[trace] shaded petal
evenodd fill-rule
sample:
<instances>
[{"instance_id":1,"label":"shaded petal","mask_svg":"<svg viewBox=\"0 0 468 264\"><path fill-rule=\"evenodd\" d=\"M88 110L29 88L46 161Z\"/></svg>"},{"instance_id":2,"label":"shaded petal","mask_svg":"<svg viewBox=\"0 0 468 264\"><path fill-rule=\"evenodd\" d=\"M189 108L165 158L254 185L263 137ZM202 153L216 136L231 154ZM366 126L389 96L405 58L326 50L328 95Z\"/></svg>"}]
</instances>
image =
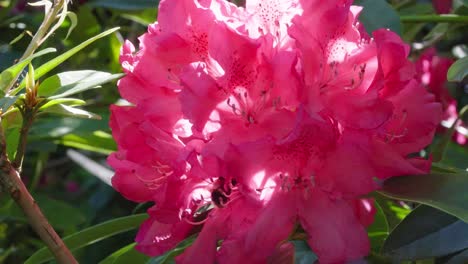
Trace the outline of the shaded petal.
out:
<instances>
[{"instance_id":1,"label":"shaded petal","mask_svg":"<svg viewBox=\"0 0 468 264\"><path fill-rule=\"evenodd\" d=\"M142 202L147 201L151 199L153 195L153 190L149 188L145 183L138 178L135 174L137 170L140 166L132 162L119 158L121 154L117 152L110 155L107 160L110 166L114 169L115 173L112 179L112 186L125 197L130 200L138 202Z\"/></svg>"},{"instance_id":2,"label":"shaded petal","mask_svg":"<svg viewBox=\"0 0 468 264\"><path fill-rule=\"evenodd\" d=\"M245 250L250 253L252 260L259 261L266 261L279 246L281 241L286 240L291 232L292 232L296 219L295 196L290 194L276 193L271 200L260 213L255 223L251 228L246 237L245 244Z\"/></svg>"},{"instance_id":3,"label":"shaded petal","mask_svg":"<svg viewBox=\"0 0 468 264\"><path fill-rule=\"evenodd\" d=\"M374 190L378 187L374 182L375 172L370 163L370 159L369 144L366 135L344 130L344 135L337 144L335 149L328 154L322 168L317 172L316 181L319 187L324 189L346 197L353 197L365 194Z\"/></svg>"},{"instance_id":4,"label":"shaded petal","mask_svg":"<svg viewBox=\"0 0 468 264\"><path fill-rule=\"evenodd\" d=\"M187 237L193 226L183 221L170 224L164 224L158 221L155 217L150 215L149 219L143 222L139 230L135 240L136 240L137 244L135 248L142 253L152 256L160 255L173 248L184 239Z\"/></svg>"},{"instance_id":5,"label":"shaded petal","mask_svg":"<svg viewBox=\"0 0 468 264\"><path fill-rule=\"evenodd\" d=\"M368 254L370 249L370 244L365 230L356 217L352 209L346 201L340 200L332 200L327 197L326 194L314 188L310 193L309 199L303 199L299 208L299 219L302 226L309 236L308 242L312 249L317 255L320 263L347 263L347 261L356 260Z\"/></svg>"},{"instance_id":6,"label":"shaded petal","mask_svg":"<svg viewBox=\"0 0 468 264\"><path fill-rule=\"evenodd\" d=\"M435 129L441 121L442 115L442 110L441 105L434 100L434 96L428 92L420 85L415 81L411 81L405 88L393 96L387 99L393 103L395 109L392 117L385 126L386 140L398 150L402 155L406 155L417 152L428 145L432 140L434 135Z\"/></svg>"}]
</instances>

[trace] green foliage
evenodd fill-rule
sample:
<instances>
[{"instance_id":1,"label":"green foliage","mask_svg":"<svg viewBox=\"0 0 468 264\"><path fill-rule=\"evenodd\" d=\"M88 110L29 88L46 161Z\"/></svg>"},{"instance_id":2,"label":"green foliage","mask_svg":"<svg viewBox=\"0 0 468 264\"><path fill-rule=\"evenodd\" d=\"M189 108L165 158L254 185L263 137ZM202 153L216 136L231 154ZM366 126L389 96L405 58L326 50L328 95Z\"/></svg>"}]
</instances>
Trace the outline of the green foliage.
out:
<instances>
[{"instance_id":1,"label":"green foliage","mask_svg":"<svg viewBox=\"0 0 468 264\"><path fill-rule=\"evenodd\" d=\"M116 27L103 32L87 40L73 48L51 60L43 64L36 69L35 76L35 80L40 78L61 64L74 55L94 42L108 35L113 33L120 28ZM20 86L13 91L12 94L15 94L21 90L26 85L24 81Z\"/></svg>"},{"instance_id":2,"label":"green foliage","mask_svg":"<svg viewBox=\"0 0 468 264\"><path fill-rule=\"evenodd\" d=\"M467 56L455 62L450 68L447 74L447 78L449 81L460 82L464 80L468 74L468 56Z\"/></svg>"},{"instance_id":3,"label":"green foliage","mask_svg":"<svg viewBox=\"0 0 468 264\"><path fill-rule=\"evenodd\" d=\"M155 8L158 6L159 2L158 0L134 0L130 1L124 0L93 0L95 1L90 1L90 5L94 7L102 7L118 9L125 10L139 10L149 8Z\"/></svg>"},{"instance_id":4,"label":"green foliage","mask_svg":"<svg viewBox=\"0 0 468 264\"><path fill-rule=\"evenodd\" d=\"M171 264L175 263L174 258L182 253L187 247L191 245L196 238L196 236L191 236L178 244L174 249L170 250L161 256L155 257L149 260L146 264Z\"/></svg>"},{"instance_id":5,"label":"green foliage","mask_svg":"<svg viewBox=\"0 0 468 264\"><path fill-rule=\"evenodd\" d=\"M154 22L157 12L158 0L90 0L84 5L75 1L61 18L69 17L43 45L44 49L15 64L14 60L20 58L30 41L29 35L35 32L42 20L43 13L27 9L25 14L14 14L10 12L15 1L2 1L9 7L0 10L0 69L7 69L0 73L0 105L6 137L8 157L13 160L17 152L22 119L17 106L24 104L26 80L23 72L28 63L35 66L34 80L38 86L38 115L30 131L24 169L24 178L44 212L82 263L118 264L123 263L174 263L174 258L192 244L197 234L188 238L163 255L151 258L135 251L134 234L127 231L137 229L147 214L129 216L136 205L127 201L78 164L67 158L67 148L78 148L81 154L104 165L106 156L117 149L109 128L109 105L116 102L118 97L115 81L123 76L118 58L123 39L129 39L136 44L136 37L144 33L148 24ZM459 219L468 220L467 176L465 172L468 158L467 148L456 144L450 139L455 127L441 136L440 146L432 146L434 160L440 161L433 165L433 174L395 178L385 182L382 194L373 195L377 202L375 220L367 229L373 250L367 260L371 263L389 263L393 261L429 259L429 263L463 263L468 257L467 224ZM412 59L416 59L419 51L434 45L448 56L456 45L466 51L466 24L468 5L466 0L454 0L454 15L436 16L429 1L406 1L360 0L354 3L365 7L359 18L369 33L379 28L388 28L400 34L405 40L415 43ZM0 199L0 263L25 263L43 263L53 258L29 229L24 217L11 201ZM463 91L462 81L467 77L467 58L460 59L450 68L448 79L454 83L451 91L461 107L468 102L468 97ZM318 259L304 240L294 240L295 263L312 263ZM67 187L69 183L76 183L78 191L72 191ZM15 89L7 94L6 88L13 84ZM56 57L51 59L46 55L57 51ZM16 83L11 83L18 76Z\"/></svg>"},{"instance_id":6,"label":"green foliage","mask_svg":"<svg viewBox=\"0 0 468 264\"><path fill-rule=\"evenodd\" d=\"M427 258L444 256L468 248L468 224L451 215L427 206L421 205L408 215L391 233L385 242L382 251L392 257L394 261L427 259Z\"/></svg>"},{"instance_id":7,"label":"green foliage","mask_svg":"<svg viewBox=\"0 0 468 264\"><path fill-rule=\"evenodd\" d=\"M400 34L402 33L402 27L398 13L384 0L358 0L353 4L359 5L365 7L359 17L360 21L362 22L366 29L369 34L378 29L383 28L388 28L397 33Z\"/></svg>"},{"instance_id":8,"label":"green foliage","mask_svg":"<svg viewBox=\"0 0 468 264\"><path fill-rule=\"evenodd\" d=\"M15 104L18 99L18 96L6 96L2 98L0 98L0 109L1 113L5 113L9 108Z\"/></svg>"},{"instance_id":9,"label":"green foliage","mask_svg":"<svg viewBox=\"0 0 468 264\"><path fill-rule=\"evenodd\" d=\"M370 238L371 243L372 251L376 252L380 252L380 249L382 246L389 233L389 227L387 219L385 214L381 206L376 202L375 205L376 210L375 219L371 226L370 225L367 229L369 238Z\"/></svg>"},{"instance_id":10,"label":"green foliage","mask_svg":"<svg viewBox=\"0 0 468 264\"><path fill-rule=\"evenodd\" d=\"M90 89L101 88L101 85L121 78L124 74L112 74L104 72L86 70L81 71L63 72L48 78L39 86L38 93L39 96L48 97L48 99L54 99L61 98L83 92Z\"/></svg>"},{"instance_id":11,"label":"green foliage","mask_svg":"<svg viewBox=\"0 0 468 264\"><path fill-rule=\"evenodd\" d=\"M100 264L116 264L137 263L145 263L151 258L147 256L142 254L135 250L134 246L135 248L136 243L132 243L116 251L108 257L99 263Z\"/></svg>"},{"instance_id":12,"label":"green foliage","mask_svg":"<svg viewBox=\"0 0 468 264\"><path fill-rule=\"evenodd\" d=\"M8 86L13 79L18 76L23 69L34 59L52 52L56 52L56 49L52 48L47 48L45 49L40 51L28 57L12 66L5 70L0 74L0 91L7 92L5 91L8 87Z\"/></svg>"},{"instance_id":13,"label":"green foliage","mask_svg":"<svg viewBox=\"0 0 468 264\"><path fill-rule=\"evenodd\" d=\"M86 219L82 212L78 209L68 204L58 200L52 199L43 194L36 194L35 197L37 203L41 208L41 209L53 226L55 228L59 230L66 231L75 231L78 226L85 223ZM0 218L8 218L12 217L18 220L26 222L24 215L18 207L9 204L0 210Z\"/></svg>"},{"instance_id":14,"label":"green foliage","mask_svg":"<svg viewBox=\"0 0 468 264\"><path fill-rule=\"evenodd\" d=\"M114 235L128 231L136 228L147 218L147 214L141 214L137 215L129 216L111 220L83 230L64 238L63 239L66 245L72 250L78 249L83 247L88 246ZM29 258L26 260L25 264L40 264L52 259L54 258L47 248L42 248Z\"/></svg>"},{"instance_id":15,"label":"green foliage","mask_svg":"<svg viewBox=\"0 0 468 264\"><path fill-rule=\"evenodd\" d=\"M468 174L463 174L434 173L421 176L420 175L395 177L388 180L384 183L381 193L391 198L396 199L403 200L425 204L439 209L455 216L467 222L468 222L468 193L465 191L468 190Z\"/></svg>"}]
</instances>

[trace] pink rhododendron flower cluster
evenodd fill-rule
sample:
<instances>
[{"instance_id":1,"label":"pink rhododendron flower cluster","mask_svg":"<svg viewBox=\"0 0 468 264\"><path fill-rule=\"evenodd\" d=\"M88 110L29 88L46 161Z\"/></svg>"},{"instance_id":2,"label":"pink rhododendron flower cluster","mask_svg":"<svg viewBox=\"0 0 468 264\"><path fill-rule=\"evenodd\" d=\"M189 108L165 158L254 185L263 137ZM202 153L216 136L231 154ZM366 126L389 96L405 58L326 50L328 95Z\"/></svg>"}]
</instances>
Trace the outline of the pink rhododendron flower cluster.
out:
<instances>
[{"instance_id":1,"label":"pink rhododendron flower cluster","mask_svg":"<svg viewBox=\"0 0 468 264\"><path fill-rule=\"evenodd\" d=\"M458 117L457 104L456 100L451 96L449 91L446 86L447 78L447 72L454 61L451 59L443 57L437 55L435 48L430 48L423 52L416 62L416 66L417 76L420 81L429 91L435 95L436 101L440 102L444 111L442 123L439 130L444 133L445 128L451 127ZM454 135L454 139L457 143L462 145L466 144L467 139L464 133L460 133L459 131L467 131L462 121L458 121Z\"/></svg>"},{"instance_id":2,"label":"pink rhododendron flower cluster","mask_svg":"<svg viewBox=\"0 0 468 264\"><path fill-rule=\"evenodd\" d=\"M374 211L372 200L359 198L380 187L382 181L393 176L428 173L431 162L414 155L430 143L442 115L440 103L415 79L415 67L407 58L410 48L393 32L383 29L367 35L358 20L361 8L345 0L322 1L318 0L247 0L246 7L238 7L223 0L167 0L160 3L158 22L149 26L147 33L141 36L138 51L129 41L124 44L120 60L127 75L118 83L120 93L133 106L112 106L111 128L120 149L107 159L116 172L112 180L115 188L127 198L136 202L152 201L156 204L148 211L149 217L142 225L136 239L138 250L150 255L162 254L192 234L199 233L194 243L175 259L180 263L267 263L291 254L292 247L286 240L296 231L306 232L307 241L322 263L340 263L361 258L369 253L369 242L365 227L372 223Z\"/></svg>"}]
</instances>

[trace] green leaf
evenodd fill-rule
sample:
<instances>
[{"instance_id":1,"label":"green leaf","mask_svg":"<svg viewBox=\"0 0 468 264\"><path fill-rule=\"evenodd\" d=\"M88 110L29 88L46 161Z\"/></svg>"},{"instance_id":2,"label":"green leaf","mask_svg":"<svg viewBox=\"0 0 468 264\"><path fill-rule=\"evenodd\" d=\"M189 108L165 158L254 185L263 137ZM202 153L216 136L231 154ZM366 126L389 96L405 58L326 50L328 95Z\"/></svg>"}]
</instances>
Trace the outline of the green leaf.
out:
<instances>
[{"instance_id":1,"label":"green leaf","mask_svg":"<svg viewBox=\"0 0 468 264\"><path fill-rule=\"evenodd\" d=\"M468 56L463 58L456 61L449 69L447 73L447 77L448 81L457 82L461 82L468 74Z\"/></svg>"},{"instance_id":2,"label":"green leaf","mask_svg":"<svg viewBox=\"0 0 468 264\"><path fill-rule=\"evenodd\" d=\"M15 104L18 98L18 96L8 96L0 99L0 111L2 114L6 112L9 108Z\"/></svg>"},{"instance_id":3,"label":"green leaf","mask_svg":"<svg viewBox=\"0 0 468 264\"><path fill-rule=\"evenodd\" d=\"M56 52L56 49L52 48L47 48L45 49L40 51L34 54L19 62L3 71L0 75L0 89L1 91L5 91L12 80L21 73L21 72L33 59L47 54L52 52Z\"/></svg>"},{"instance_id":4,"label":"green leaf","mask_svg":"<svg viewBox=\"0 0 468 264\"><path fill-rule=\"evenodd\" d=\"M27 31L24 31L16 37L11 41L10 40L9 45L12 45L18 42L19 41L25 36L26 32Z\"/></svg>"},{"instance_id":5,"label":"green leaf","mask_svg":"<svg viewBox=\"0 0 468 264\"><path fill-rule=\"evenodd\" d=\"M432 172L445 173L465 173L466 170L459 169L451 166L449 166L440 162L432 162L431 170Z\"/></svg>"},{"instance_id":6,"label":"green leaf","mask_svg":"<svg viewBox=\"0 0 468 264\"><path fill-rule=\"evenodd\" d=\"M96 131L90 134L79 135L73 134L68 134L54 141L54 143L59 144L66 146L105 154L107 155L118 150L115 142L111 135L108 134L101 131Z\"/></svg>"},{"instance_id":7,"label":"green leaf","mask_svg":"<svg viewBox=\"0 0 468 264\"><path fill-rule=\"evenodd\" d=\"M20 129L19 127L15 127L15 128L8 129L6 134L7 154L10 159L10 160L14 160L15 154L16 156L17 148L19 143L20 133Z\"/></svg>"},{"instance_id":8,"label":"green leaf","mask_svg":"<svg viewBox=\"0 0 468 264\"><path fill-rule=\"evenodd\" d=\"M384 195L399 200L405 200L425 204L431 206L460 218L468 223L468 191L468 174L433 173L426 175L405 176L395 177L385 181L381 193Z\"/></svg>"},{"instance_id":9,"label":"green leaf","mask_svg":"<svg viewBox=\"0 0 468 264\"><path fill-rule=\"evenodd\" d=\"M75 230L77 226L85 223L86 219L84 215L76 208L64 202L58 200L52 199L46 195L40 194L34 194L34 197L37 203L48 220L55 229L64 230L66 231L71 230ZM16 206L11 206L9 212L8 211L9 216L20 218L24 218L24 213Z\"/></svg>"},{"instance_id":10,"label":"green leaf","mask_svg":"<svg viewBox=\"0 0 468 264\"><path fill-rule=\"evenodd\" d=\"M146 264L165 264L174 263L174 258L179 255L182 254L185 249L193 243L196 238L196 234L192 236L187 238L183 241L178 244L175 248L167 252L163 255L150 259Z\"/></svg>"},{"instance_id":11,"label":"green leaf","mask_svg":"<svg viewBox=\"0 0 468 264\"><path fill-rule=\"evenodd\" d=\"M421 205L414 210L391 232L384 245L382 251L395 259L395 263L399 263L403 260L415 260L441 256L462 250L468 247L468 224L451 215L427 206Z\"/></svg>"},{"instance_id":12,"label":"green leaf","mask_svg":"<svg viewBox=\"0 0 468 264\"><path fill-rule=\"evenodd\" d=\"M450 258L446 263L447 264L454 264L465 263L468 258L468 248L460 253Z\"/></svg>"},{"instance_id":13,"label":"green leaf","mask_svg":"<svg viewBox=\"0 0 468 264\"><path fill-rule=\"evenodd\" d=\"M393 31L401 35L402 29L402 25L398 13L384 0L358 0L353 3L364 7L362 12L359 17L359 19L363 24L369 34L378 29L383 28L388 28Z\"/></svg>"},{"instance_id":14,"label":"green leaf","mask_svg":"<svg viewBox=\"0 0 468 264\"><path fill-rule=\"evenodd\" d=\"M40 86L38 90L38 95L42 97L49 97L49 99L53 99L65 97L79 93L90 89L99 88L103 84L121 78L124 74L112 74L105 72L86 70L80 71L73 71L60 73L46 79Z\"/></svg>"},{"instance_id":15,"label":"green leaf","mask_svg":"<svg viewBox=\"0 0 468 264\"><path fill-rule=\"evenodd\" d=\"M453 141L450 141L447 145L443 159L440 163L445 165L459 170L458 172L464 171L462 172L464 173L467 171L468 165L466 161L468 160L468 151L465 147L460 145Z\"/></svg>"},{"instance_id":16,"label":"green leaf","mask_svg":"<svg viewBox=\"0 0 468 264\"><path fill-rule=\"evenodd\" d=\"M93 119L102 119L99 115L89 112L85 110L76 108L63 104L58 104L47 108L42 111L41 113L49 113L56 114L78 118Z\"/></svg>"},{"instance_id":17,"label":"green leaf","mask_svg":"<svg viewBox=\"0 0 468 264\"><path fill-rule=\"evenodd\" d=\"M136 251L135 247L136 243L132 243L132 244L126 246L118 250L99 263L100 264L117 264L138 263L145 263L151 258L147 256L137 251Z\"/></svg>"},{"instance_id":18,"label":"green leaf","mask_svg":"<svg viewBox=\"0 0 468 264\"><path fill-rule=\"evenodd\" d=\"M112 236L137 228L147 217L147 214L139 214L115 219L90 227L64 238L64 242L71 251L88 246ZM53 259L53 256L47 248L42 248L36 252L23 263L26 264L39 264Z\"/></svg>"},{"instance_id":19,"label":"green leaf","mask_svg":"<svg viewBox=\"0 0 468 264\"><path fill-rule=\"evenodd\" d=\"M159 0L134 0L130 1L126 0L95 0L93 1L89 1L89 5L95 7L101 7L117 9L128 10L137 10L149 8L157 8L159 4Z\"/></svg>"},{"instance_id":20,"label":"green leaf","mask_svg":"<svg viewBox=\"0 0 468 264\"><path fill-rule=\"evenodd\" d=\"M400 202L397 202L392 199L390 199L383 195L377 192L376 191L373 195L375 200L379 205L385 215L388 226L389 231L394 229L394 227L398 225L411 211L410 209Z\"/></svg>"},{"instance_id":21,"label":"green leaf","mask_svg":"<svg viewBox=\"0 0 468 264\"><path fill-rule=\"evenodd\" d=\"M434 27L433 27L429 33L423 38L425 47L433 45L437 42L439 41L446 36L446 35L450 30L450 24L448 23L439 23Z\"/></svg>"},{"instance_id":22,"label":"green leaf","mask_svg":"<svg viewBox=\"0 0 468 264\"><path fill-rule=\"evenodd\" d=\"M59 104L63 104L69 106L81 106L86 104L87 103L83 100L74 98L61 98L57 99L54 99L49 101L42 106L41 105L40 110L44 110L55 105Z\"/></svg>"},{"instance_id":23,"label":"green leaf","mask_svg":"<svg viewBox=\"0 0 468 264\"><path fill-rule=\"evenodd\" d=\"M73 48L51 60L42 65L36 69L35 74L35 79L40 78L46 74L77 53L94 42L102 38L115 32L120 28L116 27L103 32L87 40ZM20 91L24 87L25 83L23 81L20 86L11 93L15 94Z\"/></svg>"},{"instance_id":24,"label":"green leaf","mask_svg":"<svg viewBox=\"0 0 468 264\"><path fill-rule=\"evenodd\" d=\"M376 202L374 204L376 210L375 219L371 226L370 225L367 229L369 238L370 238L371 243L372 251L376 252L380 252L379 251L389 233L389 226L384 212L380 205Z\"/></svg>"},{"instance_id":25,"label":"green leaf","mask_svg":"<svg viewBox=\"0 0 468 264\"><path fill-rule=\"evenodd\" d=\"M461 6L463 6L468 7L468 0L453 0L453 5L454 9L459 8Z\"/></svg>"},{"instance_id":26,"label":"green leaf","mask_svg":"<svg viewBox=\"0 0 468 264\"><path fill-rule=\"evenodd\" d=\"M68 10L67 15L70 20L71 24L69 28L66 36L65 39L69 39L68 38L73 30L75 29L78 23L78 18L76 14Z\"/></svg>"},{"instance_id":27,"label":"green leaf","mask_svg":"<svg viewBox=\"0 0 468 264\"><path fill-rule=\"evenodd\" d=\"M318 260L317 256L312 251L306 241L300 240L295 240L290 242L295 246L295 254L294 259L295 257L295 264L306 264L313 263Z\"/></svg>"},{"instance_id":28,"label":"green leaf","mask_svg":"<svg viewBox=\"0 0 468 264\"><path fill-rule=\"evenodd\" d=\"M62 137L71 134L84 135L88 134L93 133L98 130L105 131L108 127L108 117L103 113L104 120L82 119L71 118L69 117L59 118L53 117L41 118L36 121L33 125L30 131L29 135L29 139L33 141L45 141L54 138Z\"/></svg>"}]
</instances>

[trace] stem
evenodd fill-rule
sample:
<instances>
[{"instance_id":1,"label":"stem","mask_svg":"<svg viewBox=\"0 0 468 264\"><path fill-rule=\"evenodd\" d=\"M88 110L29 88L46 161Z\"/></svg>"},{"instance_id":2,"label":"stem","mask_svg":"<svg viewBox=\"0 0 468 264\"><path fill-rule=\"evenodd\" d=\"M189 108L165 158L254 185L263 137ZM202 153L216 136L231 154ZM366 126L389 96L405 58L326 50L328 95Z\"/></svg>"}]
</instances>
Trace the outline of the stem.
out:
<instances>
[{"instance_id":1,"label":"stem","mask_svg":"<svg viewBox=\"0 0 468 264\"><path fill-rule=\"evenodd\" d=\"M20 132L19 141L15 158L12 164L14 168L20 172L21 172L22 164L24 159L24 155L26 150L27 139L29 131L33 123L35 117L36 111L35 109L31 109L26 106L25 105L25 109L22 112L22 119L23 117L22 126Z\"/></svg>"},{"instance_id":2,"label":"stem","mask_svg":"<svg viewBox=\"0 0 468 264\"><path fill-rule=\"evenodd\" d=\"M25 52L23 54L19 61L21 61L30 56L35 52L38 47L42 44L45 39L43 38L47 35L50 28L56 19L62 8L66 0L55 0L51 9L46 15L42 23L33 37ZM19 76L19 75L13 78L7 87L6 91L10 91L14 86Z\"/></svg>"},{"instance_id":3,"label":"stem","mask_svg":"<svg viewBox=\"0 0 468 264\"><path fill-rule=\"evenodd\" d=\"M449 14L445 15L420 15L402 16L401 15L400 20L405 23L437 22L458 23L464 23L464 24L468 23L468 16L461 16L452 14Z\"/></svg>"},{"instance_id":4,"label":"stem","mask_svg":"<svg viewBox=\"0 0 468 264\"><path fill-rule=\"evenodd\" d=\"M78 263L64 243L55 231L41 211L39 207L25 186L20 177L19 173L13 166L7 158L5 137L2 129L0 125L0 184L3 190L9 194L15 202L19 205L26 216L30 224L55 257L59 264L76 264Z\"/></svg>"}]
</instances>

